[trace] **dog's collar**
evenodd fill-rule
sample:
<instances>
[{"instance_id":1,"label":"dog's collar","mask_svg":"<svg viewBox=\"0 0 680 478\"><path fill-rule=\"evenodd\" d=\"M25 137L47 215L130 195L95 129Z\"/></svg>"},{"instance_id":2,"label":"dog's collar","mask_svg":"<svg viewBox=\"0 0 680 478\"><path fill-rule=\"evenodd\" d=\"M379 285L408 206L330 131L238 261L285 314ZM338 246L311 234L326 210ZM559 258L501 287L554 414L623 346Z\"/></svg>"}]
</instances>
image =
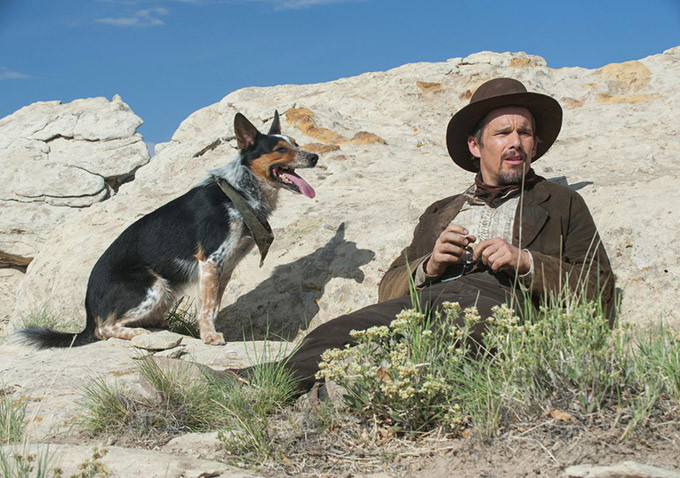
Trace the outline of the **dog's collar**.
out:
<instances>
[{"instance_id":1,"label":"dog's collar","mask_svg":"<svg viewBox=\"0 0 680 478\"><path fill-rule=\"evenodd\" d=\"M230 183L222 178L216 178L218 186L231 201L234 206L241 215L255 242L261 254L260 268L268 252L270 246L274 239L272 230L265 216L250 205L240 192L233 187Z\"/></svg>"}]
</instances>

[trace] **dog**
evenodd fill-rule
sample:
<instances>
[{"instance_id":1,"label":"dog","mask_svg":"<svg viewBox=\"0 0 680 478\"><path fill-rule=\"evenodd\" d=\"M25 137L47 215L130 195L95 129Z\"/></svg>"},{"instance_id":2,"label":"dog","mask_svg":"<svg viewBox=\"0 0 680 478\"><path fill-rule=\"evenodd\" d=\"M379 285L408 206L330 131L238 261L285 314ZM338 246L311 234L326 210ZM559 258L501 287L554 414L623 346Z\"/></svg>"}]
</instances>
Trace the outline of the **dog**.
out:
<instances>
[{"instance_id":1,"label":"dog","mask_svg":"<svg viewBox=\"0 0 680 478\"><path fill-rule=\"evenodd\" d=\"M237 113L234 119L234 129L239 151L238 157L223 167L208 172L208 177L186 193L139 219L122 232L97 261L90 274L85 301L86 325L82 332L75 334L54 331L43 327L33 326L17 331L21 342L40 348L76 346L110 338L128 339L149 332L145 327L163 327L165 314L175 302L177 291L188 285L198 283L198 323L201 339L205 344L220 345L225 343L223 335L215 330L215 321L225 288L236 265L257 244L263 260L273 236L266 220L275 208L279 191L285 189L313 198L316 191L294 170L315 167L319 155L300 149L294 139L281 134L279 115L276 111L269 132L263 135L243 114Z\"/></svg>"}]
</instances>

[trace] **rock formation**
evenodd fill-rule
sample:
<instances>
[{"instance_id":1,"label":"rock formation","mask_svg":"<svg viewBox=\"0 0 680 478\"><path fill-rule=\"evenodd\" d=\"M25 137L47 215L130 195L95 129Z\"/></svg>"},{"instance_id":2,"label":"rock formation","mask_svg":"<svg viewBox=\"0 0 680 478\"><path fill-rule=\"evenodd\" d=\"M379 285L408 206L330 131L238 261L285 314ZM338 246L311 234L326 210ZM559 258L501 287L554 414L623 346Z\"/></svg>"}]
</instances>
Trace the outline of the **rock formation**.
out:
<instances>
[{"instance_id":1,"label":"rock formation","mask_svg":"<svg viewBox=\"0 0 680 478\"><path fill-rule=\"evenodd\" d=\"M444 135L449 116L466 103L477 86L492 77L508 76L520 79L532 90L552 94L565 108L563 131L550 152L534 165L537 173L571 186L585 197L600 229L623 292L623 318L644 323L667 316L679 303L674 289L680 270L675 246L680 236L677 179L680 166L679 103L680 47L637 61L608 65L594 71L581 68L550 69L542 58L521 53L483 52L438 63L420 63L321 84L244 89L229 94L222 101L195 112L182 123L170 142L158 145L155 160L136 172L136 181L121 186L117 194L108 201L96 203L112 189L110 178L121 178L147 160L133 134L137 123L131 120L109 120L109 111L128 111L117 97L111 104L98 100L106 113L87 112L94 120L81 124L71 113L44 115L53 121L20 120L32 109L58 108L56 104L35 104L1 121L3 143L18 158L54 158L53 166L12 172L14 178L43 177L43 192L27 182L13 188L24 200L16 207L28 207L40 199L42 208L65 208L62 204L84 205L88 196L94 204L64 218L45 240L20 287L14 315L19 318L43 307L80 318L88 273L95 260L125 226L199 182L207 169L222 165L236 156L232 127L234 114L239 110L263 129L277 108L282 114L284 132L296 138L301 145L322 154L318 167L304 174L318 192L314 200L284 192L271 221L276 238L264 267L258 268L254 252L238 267L224 297L220 327L232 338L241 337L243 328L260 338L268 322L271 331L292 338L297 330L376 301L378 281L386 267L409 241L411 230L423 208L435 199L460 191L473 180L470 174L455 167L445 152ZM120 144L119 156L94 175L92 163L77 165L70 163L75 154L48 154L51 148L81 147L80 139ZM86 179L73 191L61 190L63 182L56 179L67 171ZM97 136L93 129L103 122L117 126L116 132ZM3 246L3 250L20 257L32 257L33 252ZM19 220L13 229L26 229Z\"/></svg>"},{"instance_id":2,"label":"rock formation","mask_svg":"<svg viewBox=\"0 0 680 478\"><path fill-rule=\"evenodd\" d=\"M64 223L81 209L108 198L116 192L120 185L132 178L136 169L149 162L149 154L141 136L135 132L142 122L117 95L110 102L104 98L80 99L67 104L56 101L34 103L0 120L0 166L3 172L0 178L0 203L2 210L0 221L0 274L3 278L1 306L4 312L13 308L15 287L23 272L40 250L49 234L56 225Z\"/></svg>"}]
</instances>

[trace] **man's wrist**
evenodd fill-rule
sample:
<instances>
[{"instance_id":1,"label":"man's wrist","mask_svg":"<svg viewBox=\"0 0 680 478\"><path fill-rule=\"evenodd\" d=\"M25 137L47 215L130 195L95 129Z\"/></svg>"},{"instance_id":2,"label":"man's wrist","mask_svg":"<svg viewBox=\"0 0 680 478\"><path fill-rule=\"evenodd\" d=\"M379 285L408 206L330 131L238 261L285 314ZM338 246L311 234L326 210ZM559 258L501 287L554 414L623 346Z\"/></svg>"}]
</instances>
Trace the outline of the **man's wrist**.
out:
<instances>
[{"instance_id":1,"label":"man's wrist","mask_svg":"<svg viewBox=\"0 0 680 478\"><path fill-rule=\"evenodd\" d=\"M423 261L419 264L414 273L414 280L416 287L420 287L438 278L441 275L432 275L427 273L426 266L432 254L426 256Z\"/></svg>"},{"instance_id":2,"label":"man's wrist","mask_svg":"<svg viewBox=\"0 0 680 478\"><path fill-rule=\"evenodd\" d=\"M534 261L533 256L529 250L527 249L523 249L521 250L520 251L520 264L521 262L521 255L525 252L528 257L529 266L527 272L526 272L522 274L518 275L518 277L523 278L529 278L533 277L534 269Z\"/></svg>"},{"instance_id":3,"label":"man's wrist","mask_svg":"<svg viewBox=\"0 0 680 478\"><path fill-rule=\"evenodd\" d=\"M431 254L430 254L423 260L421 264L423 272L426 276L432 276L432 274L428 274L428 270L427 269L429 261L431 257Z\"/></svg>"}]
</instances>

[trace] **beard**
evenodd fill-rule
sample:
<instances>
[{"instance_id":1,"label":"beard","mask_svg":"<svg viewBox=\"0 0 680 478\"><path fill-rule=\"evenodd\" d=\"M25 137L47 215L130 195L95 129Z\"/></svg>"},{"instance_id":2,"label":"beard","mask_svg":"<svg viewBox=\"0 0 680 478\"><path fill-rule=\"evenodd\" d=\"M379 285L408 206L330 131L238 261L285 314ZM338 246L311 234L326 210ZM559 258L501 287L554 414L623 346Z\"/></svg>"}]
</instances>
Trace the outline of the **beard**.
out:
<instances>
[{"instance_id":1,"label":"beard","mask_svg":"<svg viewBox=\"0 0 680 478\"><path fill-rule=\"evenodd\" d=\"M521 185L523 174L531 167L526 161L526 153L522 150L518 150L523 162L523 168L502 169L498 172L497 179L498 183L503 186L516 185ZM512 154L507 154L502 158L501 167L506 157Z\"/></svg>"},{"instance_id":2,"label":"beard","mask_svg":"<svg viewBox=\"0 0 680 478\"><path fill-rule=\"evenodd\" d=\"M524 174L523 170L507 170L505 171L501 171L498 177L498 181L500 186L516 185L520 185L522 181L523 174Z\"/></svg>"}]
</instances>

